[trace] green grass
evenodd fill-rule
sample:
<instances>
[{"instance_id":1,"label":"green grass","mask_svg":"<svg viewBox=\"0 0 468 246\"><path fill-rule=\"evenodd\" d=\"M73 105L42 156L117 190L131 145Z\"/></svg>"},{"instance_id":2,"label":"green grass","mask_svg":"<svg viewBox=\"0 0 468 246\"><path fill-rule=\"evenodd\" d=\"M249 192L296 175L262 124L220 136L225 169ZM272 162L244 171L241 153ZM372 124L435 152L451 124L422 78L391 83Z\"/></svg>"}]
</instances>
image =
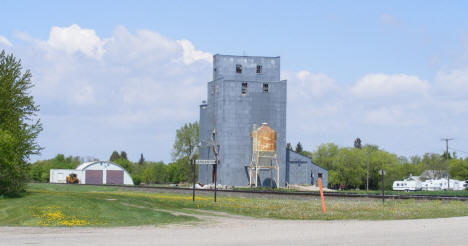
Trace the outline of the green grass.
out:
<instances>
[{"instance_id":1,"label":"green grass","mask_svg":"<svg viewBox=\"0 0 468 246\"><path fill-rule=\"evenodd\" d=\"M385 190L385 195L432 195L449 196L453 196L468 197L468 190L462 191L412 191L408 192L402 191ZM293 193L296 192L302 193L306 192L319 193L319 191L297 191L299 190L281 188L279 189L267 187L255 187L251 188L245 187L238 188L234 188L234 190L244 191L248 191L252 190L257 191L285 192ZM340 190L336 191L340 193L363 194L373 194L380 195L382 190L368 190L370 191L362 190Z\"/></svg>"},{"instance_id":2,"label":"green grass","mask_svg":"<svg viewBox=\"0 0 468 246\"><path fill-rule=\"evenodd\" d=\"M212 196L198 196L196 201L192 202L191 194L182 194L139 192L132 192L113 187L68 185L31 184L24 196L17 198L0 198L0 225L15 226L114 226L155 225L198 221L196 217L189 215L204 214L208 210L220 211L232 214L266 218L291 219L310 219L329 220L344 219L375 220L433 218L442 217L468 216L468 202L449 201L393 200L387 201L384 206L380 200L370 199L326 199L327 213L322 212L320 199L300 200L254 198L239 198L219 196L218 202L214 204ZM170 212L183 212L188 215L176 216Z\"/></svg>"},{"instance_id":3,"label":"green grass","mask_svg":"<svg viewBox=\"0 0 468 246\"><path fill-rule=\"evenodd\" d=\"M451 196L458 196L467 197L468 195L468 191L411 191L409 192L401 191L385 190L385 194L388 195L430 195ZM339 192L346 193L367 194L376 194L380 195L381 194L381 190L368 190L370 191L362 190L345 190L341 191L337 191Z\"/></svg>"},{"instance_id":4,"label":"green grass","mask_svg":"<svg viewBox=\"0 0 468 246\"><path fill-rule=\"evenodd\" d=\"M112 187L81 186L77 185L65 185L61 186L42 184L33 184L23 196L18 198L0 198L0 225L15 226L119 226L146 225L155 225L193 221L197 220L196 218L187 216L175 216L167 212L155 211L149 208L139 208L126 205L127 204L133 204L135 199L130 196L116 196L112 194L118 190Z\"/></svg>"}]
</instances>

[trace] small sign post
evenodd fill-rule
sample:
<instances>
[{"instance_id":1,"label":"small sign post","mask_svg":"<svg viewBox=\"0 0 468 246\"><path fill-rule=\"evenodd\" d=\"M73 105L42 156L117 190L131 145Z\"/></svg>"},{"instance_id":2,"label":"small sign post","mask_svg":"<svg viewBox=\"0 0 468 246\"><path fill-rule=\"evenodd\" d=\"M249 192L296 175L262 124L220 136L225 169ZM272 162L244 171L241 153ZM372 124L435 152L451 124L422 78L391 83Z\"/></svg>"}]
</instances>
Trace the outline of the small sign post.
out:
<instances>
[{"instance_id":1,"label":"small sign post","mask_svg":"<svg viewBox=\"0 0 468 246\"><path fill-rule=\"evenodd\" d=\"M213 165L213 168L217 168L217 160L195 160L194 163L195 165L192 166L199 165ZM195 167L193 167L194 176L193 187L193 201L195 201ZM216 203L216 173L215 175L215 188L214 199Z\"/></svg>"},{"instance_id":2,"label":"small sign post","mask_svg":"<svg viewBox=\"0 0 468 246\"><path fill-rule=\"evenodd\" d=\"M385 201L384 186L384 180L385 170L381 169L383 170L380 170L381 178L382 176L382 199L383 205Z\"/></svg>"},{"instance_id":3,"label":"small sign post","mask_svg":"<svg viewBox=\"0 0 468 246\"><path fill-rule=\"evenodd\" d=\"M195 163L195 155L197 155L199 151L198 150L198 146L195 146L191 153L190 158L192 167L193 177L193 203L195 200L195 187L196 177L195 170L196 172Z\"/></svg>"}]
</instances>

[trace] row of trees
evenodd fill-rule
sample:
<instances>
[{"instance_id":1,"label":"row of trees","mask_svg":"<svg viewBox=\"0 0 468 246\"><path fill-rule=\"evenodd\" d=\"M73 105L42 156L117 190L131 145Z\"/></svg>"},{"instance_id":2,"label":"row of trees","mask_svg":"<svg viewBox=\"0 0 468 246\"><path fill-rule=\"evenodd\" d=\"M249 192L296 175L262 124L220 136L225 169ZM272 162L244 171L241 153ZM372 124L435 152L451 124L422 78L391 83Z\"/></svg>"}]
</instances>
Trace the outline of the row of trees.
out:
<instances>
[{"instance_id":1,"label":"row of trees","mask_svg":"<svg viewBox=\"0 0 468 246\"><path fill-rule=\"evenodd\" d=\"M315 151L302 151L301 153L311 158L316 163L329 171L328 181L331 188L337 188L341 186L348 188L357 188L366 189L367 165L368 162L369 184L369 189L376 189L380 188L381 182L381 177L378 170L384 169L386 171L385 180L386 188L391 188L393 181L402 179L411 175L420 176L424 170L434 170L444 172L449 169L450 177L455 179L464 180L468 180L468 159L457 158L452 154L448 163L443 155L432 153L427 153L422 156L414 156L410 158L402 157L385 151L374 145L365 145L360 148L352 147L340 147L332 143L320 145Z\"/></svg>"},{"instance_id":2,"label":"row of trees","mask_svg":"<svg viewBox=\"0 0 468 246\"><path fill-rule=\"evenodd\" d=\"M176 138L172 150L173 161L167 164L161 162L156 162L146 161L142 153L138 162L133 162L129 160L125 151L113 151L109 158L109 160L121 166L130 173L136 185L142 182L149 184L155 184L178 183L191 182L193 178L192 168L190 163L189 156L198 142L198 138L199 126L198 122L185 124L185 125L176 131ZM49 182L50 169L75 169L80 163L84 161L82 158L69 156L68 158L59 153L55 158L36 162L30 165L29 173L32 180L38 182Z\"/></svg>"},{"instance_id":3,"label":"row of trees","mask_svg":"<svg viewBox=\"0 0 468 246\"><path fill-rule=\"evenodd\" d=\"M139 184L141 182L148 184L157 184L176 183L191 182L193 176L190 163L187 157L182 158L168 164L161 162L150 162L146 161L140 162L132 162L125 158L120 157L117 159L112 159L113 162L123 167L132 177L135 184ZM57 156L51 159L37 161L29 165L29 177L32 181L39 182L49 182L50 169L75 169L78 165L84 161L82 158L70 156L66 157L62 154L58 154Z\"/></svg>"}]
</instances>

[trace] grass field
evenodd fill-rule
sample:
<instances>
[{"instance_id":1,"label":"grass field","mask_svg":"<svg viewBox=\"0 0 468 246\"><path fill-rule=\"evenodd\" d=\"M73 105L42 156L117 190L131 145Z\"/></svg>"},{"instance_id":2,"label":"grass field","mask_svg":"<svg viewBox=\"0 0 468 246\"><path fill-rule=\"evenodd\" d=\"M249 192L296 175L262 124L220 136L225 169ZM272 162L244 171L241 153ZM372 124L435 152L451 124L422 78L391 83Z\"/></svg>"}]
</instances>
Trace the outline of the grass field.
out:
<instances>
[{"instance_id":1,"label":"grass field","mask_svg":"<svg viewBox=\"0 0 468 246\"><path fill-rule=\"evenodd\" d=\"M444 190L436 191L409 191L411 192L401 191L385 190L385 195L430 195L451 196L468 197L468 191L442 191ZM235 190L247 191L248 190L267 191L278 192L276 191L285 192L292 192L290 193L299 192L306 192L304 191L298 191L293 189L289 189L281 188L279 189L266 187L248 188L235 188ZM335 192L341 193L362 194L373 194L380 195L382 191L380 190L368 190L370 191L362 190L339 190Z\"/></svg>"},{"instance_id":2,"label":"grass field","mask_svg":"<svg viewBox=\"0 0 468 246\"><path fill-rule=\"evenodd\" d=\"M385 190L385 194L388 195L432 195L447 196L451 196L468 197L468 191L442 191L444 190L436 191L411 191L409 192L401 191ZM380 195L381 194L381 190L372 190L368 191L364 190L346 190L342 191L337 191L340 192L346 193L367 194L376 194Z\"/></svg>"},{"instance_id":3,"label":"grass field","mask_svg":"<svg viewBox=\"0 0 468 246\"><path fill-rule=\"evenodd\" d=\"M190 215L203 214L208 210L214 210L233 214L267 218L290 219L314 219L323 220L346 219L375 220L428 218L462 216L468 216L468 202L452 201L429 201L399 200L387 201L384 206L380 200L366 199L334 199L326 200L327 206L327 213L322 212L320 200L315 198L308 200L263 199L220 197L217 203L212 202L212 197L198 196L196 201L192 202L192 195L180 194L133 192L125 191L115 187L69 185L31 184L27 192L22 197L14 198L0 198L0 225L13 226L121 226L144 225L158 225L172 223L194 222L200 219Z\"/></svg>"}]
</instances>

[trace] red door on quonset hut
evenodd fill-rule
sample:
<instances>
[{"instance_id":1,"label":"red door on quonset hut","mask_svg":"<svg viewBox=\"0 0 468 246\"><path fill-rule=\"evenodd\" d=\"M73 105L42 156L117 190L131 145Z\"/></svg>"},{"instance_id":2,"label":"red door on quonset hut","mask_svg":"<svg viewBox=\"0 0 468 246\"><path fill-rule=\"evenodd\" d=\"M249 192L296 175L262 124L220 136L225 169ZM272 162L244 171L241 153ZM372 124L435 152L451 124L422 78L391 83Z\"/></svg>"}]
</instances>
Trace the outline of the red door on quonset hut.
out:
<instances>
[{"instance_id":1,"label":"red door on quonset hut","mask_svg":"<svg viewBox=\"0 0 468 246\"><path fill-rule=\"evenodd\" d=\"M85 183L88 184L103 184L103 171L101 170L86 170L85 173Z\"/></svg>"},{"instance_id":2,"label":"red door on quonset hut","mask_svg":"<svg viewBox=\"0 0 468 246\"><path fill-rule=\"evenodd\" d=\"M107 170L106 173L106 184L123 184L123 176L124 172L120 170Z\"/></svg>"}]
</instances>

